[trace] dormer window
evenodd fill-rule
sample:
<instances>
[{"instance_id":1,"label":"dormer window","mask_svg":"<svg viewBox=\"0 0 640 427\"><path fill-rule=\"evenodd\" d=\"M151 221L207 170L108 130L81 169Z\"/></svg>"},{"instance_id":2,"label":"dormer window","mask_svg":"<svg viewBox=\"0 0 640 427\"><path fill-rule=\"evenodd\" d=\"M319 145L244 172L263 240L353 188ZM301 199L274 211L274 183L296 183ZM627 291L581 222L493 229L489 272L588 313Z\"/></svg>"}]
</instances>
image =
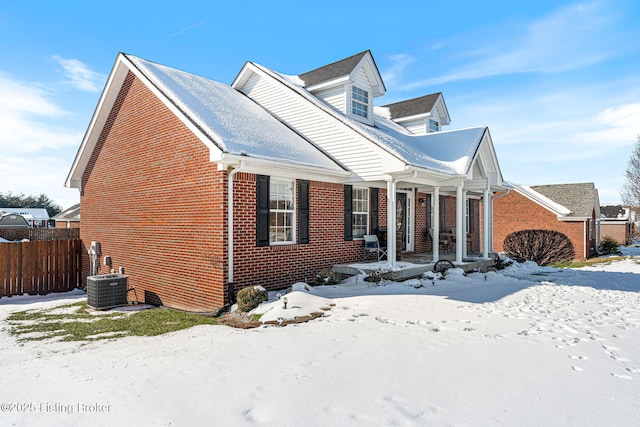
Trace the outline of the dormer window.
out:
<instances>
[{"instance_id":1,"label":"dormer window","mask_svg":"<svg viewBox=\"0 0 640 427\"><path fill-rule=\"evenodd\" d=\"M355 86L352 86L352 114L358 116L365 118L368 118L368 108L369 102L368 98L369 96L368 92Z\"/></svg>"},{"instance_id":2,"label":"dormer window","mask_svg":"<svg viewBox=\"0 0 640 427\"><path fill-rule=\"evenodd\" d=\"M429 119L429 131L432 132L437 132L440 130L439 126L439 122L432 119Z\"/></svg>"}]
</instances>

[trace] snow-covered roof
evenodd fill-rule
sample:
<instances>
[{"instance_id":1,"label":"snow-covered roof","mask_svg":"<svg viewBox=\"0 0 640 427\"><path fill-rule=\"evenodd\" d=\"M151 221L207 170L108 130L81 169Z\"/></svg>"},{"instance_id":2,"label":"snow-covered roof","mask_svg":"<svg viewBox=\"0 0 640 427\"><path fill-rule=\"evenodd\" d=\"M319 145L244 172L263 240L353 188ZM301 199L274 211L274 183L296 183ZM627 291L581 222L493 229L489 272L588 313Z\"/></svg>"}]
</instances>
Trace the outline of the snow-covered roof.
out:
<instances>
[{"instance_id":1,"label":"snow-covered roof","mask_svg":"<svg viewBox=\"0 0 640 427\"><path fill-rule=\"evenodd\" d=\"M80 221L80 204L78 203L73 205L61 212L56 215L51 219L58 221Z\"/></svg>"},{"instance_id":2,"label":"snow-covered roof","mask_svg":"<svg viewBox=\"0 0 640 427\"><path fill-rule=\"evenodd\" d=\"M30 220L41 221L48 221L50 218L48 212L45 208L0 208L0 212L3 212L13 214L17 214L22 216Z\"/></svg>"},{"instance_id":3,"label":"snow-covered roof","mask_svg":"<svg viewBox=\"0 0 640 427\"><path fill-rule=\"evenodd\" d=\"M479 147L488 131L487 127L479 127L438 132L425 135L417 135L413 134L384 115L384 110L375 109L378 114L374 114L374 126L369 126L352 119L329 106L314 96L299 84L300 80L281 74L262 65L250 63L295 91L307 100L342 122L348 125L376 144L405 162L409 165L427 169L435 172L453 175L463 175L468 173Z\"/></svg>"},{"instance_id":4,"label":"snow-covered roof","mask_svg":"<svg viewBox=\"0 0 640 427\"><path fill-rule=\"evenodd\" d=\"M228 85L165 66L153 63L131 55L125 55L141 72L207 135L225 153L282 161L340 171L344 169L311 143L293 131L254 102Z\"/></svg>"}]
</instances>

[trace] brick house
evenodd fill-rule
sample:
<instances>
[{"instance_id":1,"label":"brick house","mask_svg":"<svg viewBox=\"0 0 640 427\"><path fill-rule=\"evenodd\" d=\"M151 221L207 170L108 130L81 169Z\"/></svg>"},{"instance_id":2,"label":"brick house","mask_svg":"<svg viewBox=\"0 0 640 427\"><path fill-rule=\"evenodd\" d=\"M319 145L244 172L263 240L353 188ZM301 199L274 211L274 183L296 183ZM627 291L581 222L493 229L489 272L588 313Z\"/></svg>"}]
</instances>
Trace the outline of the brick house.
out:
<instances>
[{"instance_id":1,"label":"brick house","mask_svg":"<svg viewBox=\"0 0 640 427\"><path fill-rule=\"evenodd\" d=\"M619 205L600 206L601 217L600 218L600 236L603 237L608 236L612 238L621 245L629 244L634 234L635 213L630 208Z\"/></svg>"},{"instance_id":2,"label":"brick house","mask_svg":"<svg viewBox=\"0 0 640 427\"><path fill-rule=\"evenodd\" d=\"M503 243L507 235L516 231L531 229L555 230L564 234L571 240L574 247L576 259L585 259L595 254L598 243L597 221L600 217L600 210L598 193L593 183L562 184L552 185L526 186L509 183L509 192L495 198L493 209L495 230L493 244L494 248L498 251L504 251Z\"/></svg>"},{"instance_id":3,"label":"brick house","mask_svg":"<svg viewBox=\"0 0 640 427\"><path fill-rule=\"evenodd\" d=\"M54 216L52 219L55 223L55 228L75 229L80 227L80 203L73 205Z\"/></svg>"},{"instance_id":4,"label":"brick house","mask_svg":"<svg viewBox=\"0 0 640 427\"><path fill-rule=\"evenodd\" d=\"M373 101L387 91L370 50L296 76L286 76L256 63L246 62L231 86L124 54L119 54L67 178L66 186L80 189L82 216L81 237L87 249L92 241L101 242L101 260L108 256L112 265L99 265L90 273L88 255L84 260L84 274L107 273L122 266L129 277L130 300L201 312L213 311L229 303L234 290L258 284L270 289L280 289L298 281L311 280L319 270L339 263L361 261L367 257L362 236L378 232L388 241L390 265L395 263L397 252L430 252L436 261L441 253L430 237L445 234L456 236L455 257L460 263L470 250L488 258L490 250L492 194L505 188L489 131L486 127L442 131L451 121L441 93L379 107Z\"/></svg>"}]
</instances>

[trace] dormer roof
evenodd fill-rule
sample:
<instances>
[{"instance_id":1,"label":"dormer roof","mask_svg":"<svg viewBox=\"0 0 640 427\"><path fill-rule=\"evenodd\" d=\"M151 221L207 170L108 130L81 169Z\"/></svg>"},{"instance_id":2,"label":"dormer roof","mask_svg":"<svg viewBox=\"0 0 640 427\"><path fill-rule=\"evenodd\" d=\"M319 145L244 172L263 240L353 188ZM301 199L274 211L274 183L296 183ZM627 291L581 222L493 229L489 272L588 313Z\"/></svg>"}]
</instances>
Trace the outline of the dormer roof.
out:
<instances>
[{"instance_id":1,"label":"dormer roof","mask_svg":"<svg viewBox=\"0 0 640 427\"><path fill-rule=\"evenodd\" d=\"M398 119L414 117L425 116L431 113L437 105L442 111L440 115L442 125L446 125L450 124L450 118L443 96L441 92L431 94L382 106L388 109L392 120L397 121Z\"/></svg>"},{"instance_id":2,"label":"dormer roof","mask_svg":"<svg viewBox=\"0 0 640 427\"><path fill-rule=\"evenodd\" d=\"M386 88L370 50L367 50L349 57L301 74L297 77L304 81L304 87L308 90L312 91L314 87L329 82L353 77L358 68L368 64L369 77L376 83L372 84L372 88L378 88L372 95L377 96L386 93Z\"/></svg>"}]
</instances>

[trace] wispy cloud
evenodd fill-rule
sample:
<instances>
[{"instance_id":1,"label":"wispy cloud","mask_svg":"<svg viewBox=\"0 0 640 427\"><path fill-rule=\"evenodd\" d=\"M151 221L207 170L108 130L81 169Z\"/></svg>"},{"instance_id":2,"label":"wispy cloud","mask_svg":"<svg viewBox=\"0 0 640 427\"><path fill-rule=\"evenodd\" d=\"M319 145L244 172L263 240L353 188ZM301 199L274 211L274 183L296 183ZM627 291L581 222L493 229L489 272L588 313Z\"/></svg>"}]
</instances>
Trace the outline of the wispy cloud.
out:
<instances>
[{"instance_id":1,"label":"wispy cloud","mask_svg":"<svg viewBox=\"0 0 640 427\"><path fill-rule=\"evenodd\" d=\"M484 29L482 34L466 34L449 43L449 48L460 52L457 57L458 65L454 66L443 75L417 81L403 85L402 89L408 90L450 82L519 73L554 73L579 68L600 62L618 54L615 47L620 45L610 37L603 37L604 32L608 34L614 21L611 10L608 5L597 2L571 4L536 21L522 25L520 30L509 27Z\"/></svg>"},{"instance_id":2,"label":"wispy cloud","mask_svg":"<svg viewBox=\"0 0 640 427\"><path fill-rule=\"evenodd\" d=\"M63 58L58 55L53 55L52 59L58 63L63 69L63 74L71 86L81 91L94 92L99 92L107 76L92 70L85 64L79 60L75 59L67 59Z\"/></svg>"},{"instance_id":3,"label":"wispy cloud","mask_svg":"<svg viewBox=\"0 0 640 427\"><path fill-rule=\"evenodd\" d=\"M406 68L415 61L415 57L411 55L407 54L397 54L389 57L388 59L390 64L385 70L381 71L382 77L386 85L395 85L402 76L403 73Z\"/></svg>"},{"instance_id":4,"label":"wispy cloud","mask_svg":"<svg viewBox=\"0 0 640 427\"><path fill-rule=\"evenodd\" d=\"M59 107L51 98L51 93L44 89L45 85L37 83L20 81L0 72L0 153L2 153L2 167L0 167L0 191L4 192L9 191L28 194L37 194L44 193L64 206L71 204L77 197L77 193L64 189L63 183L75 150L82 138L82 132L66 127L62 123L71 117L70 113Z\"/></svg>"},{"instance_id":5,"label":"wispy cloud","mask_svg":"<svg viewBox=\"0 0 640 427\"><path fill-rule=\"evenodd\" d=\"M210 19L205 19L200 21L199 21L189 25L169 34L166 38L171 38L175 37L206 24Z\"/></svg>"}]
</instances>

